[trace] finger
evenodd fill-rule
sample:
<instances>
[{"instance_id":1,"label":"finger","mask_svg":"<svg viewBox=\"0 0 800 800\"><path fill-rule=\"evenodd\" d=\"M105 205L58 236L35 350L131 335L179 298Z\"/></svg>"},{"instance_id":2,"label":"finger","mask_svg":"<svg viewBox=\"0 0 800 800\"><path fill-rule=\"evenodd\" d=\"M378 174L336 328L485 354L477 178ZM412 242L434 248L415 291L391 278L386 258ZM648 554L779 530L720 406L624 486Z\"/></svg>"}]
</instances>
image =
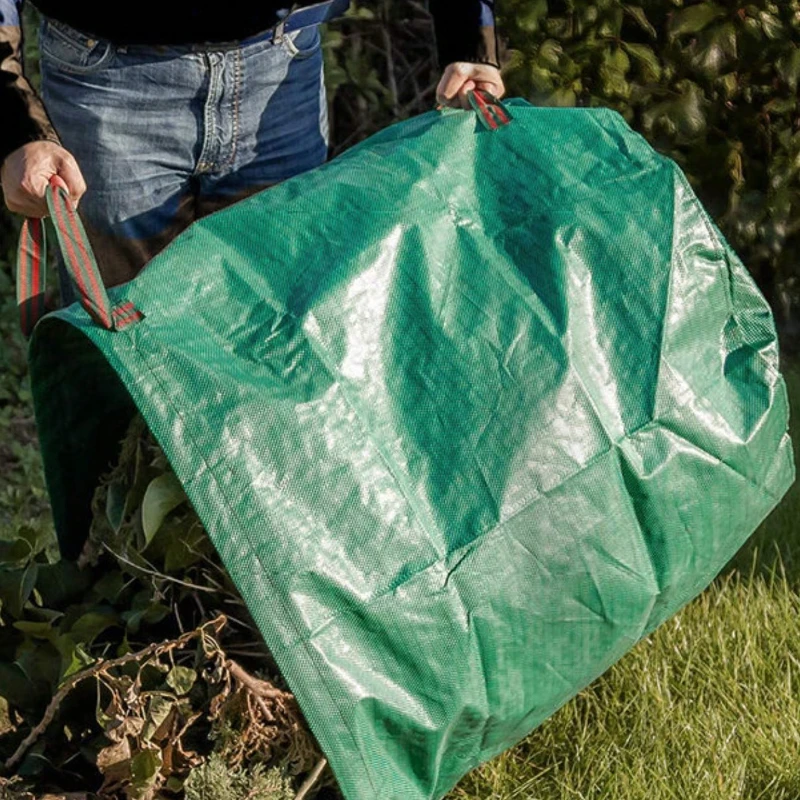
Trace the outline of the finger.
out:
<instances>
[{"instance_id":1,"label":"finger","mask_svg":"<svg viewBox=\"0 0 800 800\"><path fill-rule=\"evenodd\" d=\"M19 193L16 197L8 197L5 204L10 212L29 218L42 218L48 216L49 211L45 200L26 194Z\"/></svg>"},{"instance_id":2,"label":"finger","mask_svg":"<svg viewBox=\"0 0 800 800\"><path fill-rule=\"evenodd\" d=\"M437 93L436 97L437 101L449 106L458 105L457 95L458 91L465 81L469 67L462 63L458 63L448 65L437 88Z\"/></svg>"},{"instance_id":3,"label":"finger","mask_svg":"<svg viewBox=\"0 0 800 800\"><path fill-rule=\"evenodd\" d=\"M57 187L62 189L69 194L70 193L69 188L66 182L56 173L51 176L50 180L50 184Z\"/></svg>"},{"instance_id":4,"label":"finger","mask_svg":"<svg viewBox=\"0 0 800 800\"><path fill-rule=\"evenodd\" d=\"M61 181L63 187L68 193L74 205L77 207L78 203L86 190L86 185L78 164L72 156L65 156L60 161L58 171L54 177Z\"/></svg>"},{"instance_id":5,"label":"finger","mask_svg":"<svg viewBox=\"0 0 800 800\"><path fill-rule=\"evenodd\" d=\"M463 109L468 110L472 108L468 97L468 92L476 88L476 84L474 80L467 80L459 90L458 95L461 106Z\"/></svg>"},{"instance_id":6,"label":"finger","mask_svg":"<svg viewBox=\"0 0 800 800\"><path fill-rule=\"evenodd\" d=\"M476 83L478 88L486 90L499 100L505 93L505 88L502 80L497 80L493 79L476 79Z\"/></svg>"}]
</instances>

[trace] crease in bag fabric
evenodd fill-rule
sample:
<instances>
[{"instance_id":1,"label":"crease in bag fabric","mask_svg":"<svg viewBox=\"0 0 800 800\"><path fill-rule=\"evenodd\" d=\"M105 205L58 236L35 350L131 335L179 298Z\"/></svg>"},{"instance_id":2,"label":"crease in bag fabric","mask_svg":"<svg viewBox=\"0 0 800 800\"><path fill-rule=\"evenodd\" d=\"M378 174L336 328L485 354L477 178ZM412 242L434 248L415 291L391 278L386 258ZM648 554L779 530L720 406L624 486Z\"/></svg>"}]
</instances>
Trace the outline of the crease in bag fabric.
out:
<instances>
[{"instance_id":1,"label":"crease in bag fabric","mask_svg":"<svg viewBox=\"0 0 800 800\"><path fill-rule=\"evenodd\" d=\"M118 451L120 438L137 407L163 448L322 745L347 800L432 800L442 797L466 772L516 743L706 587L784 495L795 476L775 326L767 303L672 161L659 155L612 110L537 108L519 97L496 103L487 93L472 93L473 110L437 109L389 127L325 164L193 224L129 283L105 291L92 283L92 265L58 190L49 194L62 247L86 258L74 271L83 302L45 316L32 330L30 360L36 416L61 552L75 559L86 535L91 492ZM40 230L30 225L20 264L37 256ZM29 325L38 314L34 289L21 307Z\"/></svg>"}]
</instances>

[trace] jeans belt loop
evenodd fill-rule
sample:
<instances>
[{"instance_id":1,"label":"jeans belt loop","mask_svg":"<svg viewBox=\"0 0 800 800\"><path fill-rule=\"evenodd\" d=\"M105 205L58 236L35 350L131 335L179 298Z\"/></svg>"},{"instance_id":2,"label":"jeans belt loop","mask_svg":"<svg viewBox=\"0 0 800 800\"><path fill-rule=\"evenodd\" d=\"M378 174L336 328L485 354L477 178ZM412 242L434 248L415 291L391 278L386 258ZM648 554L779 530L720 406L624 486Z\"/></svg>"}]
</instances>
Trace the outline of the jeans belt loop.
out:
<instances>
[{"instance_id":1,"label":"jeans belt loop","mask_svg":"<svg viewBox=\"0 0 800 800\"><path fill-rule=\"evenodd\" d=\"M284 33L283 34L285 23L285 17L279 21L275 27L273 37L273 41L275 45L279 45L282 41Z\"/></svg>"},{"instance_id":2,"label":"jeans belt loop","mask_svg":"<svg viewBox=\"0 0 800 800\"><path fill-rule=\"evenodd\" d=\"M298 6L299 2L291 2L285 16L283 16L275 26L273 36L273 43L277 45L282 42L284 35L284 28L287 20Z\"/></svg>"}]
</instances>

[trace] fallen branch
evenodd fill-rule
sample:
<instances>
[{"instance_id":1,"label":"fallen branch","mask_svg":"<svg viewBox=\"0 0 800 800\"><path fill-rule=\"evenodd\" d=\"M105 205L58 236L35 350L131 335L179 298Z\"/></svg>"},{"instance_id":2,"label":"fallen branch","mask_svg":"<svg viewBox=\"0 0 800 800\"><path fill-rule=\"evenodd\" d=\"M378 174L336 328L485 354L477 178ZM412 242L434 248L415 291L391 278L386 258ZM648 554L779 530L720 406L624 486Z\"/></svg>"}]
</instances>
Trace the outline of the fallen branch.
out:
<instances>
[{"instance_id":1,"label":"fallen branch","mask_svg":"<svg viewBox=\"0 0 800 800\"><path fill-rule=\"evenodd\" d=\"M304 799L319 777L327 763L327 758L321 758L312 771L303 783L297 793L295 800L304 800Z\"/></svg>"}]
</instances>

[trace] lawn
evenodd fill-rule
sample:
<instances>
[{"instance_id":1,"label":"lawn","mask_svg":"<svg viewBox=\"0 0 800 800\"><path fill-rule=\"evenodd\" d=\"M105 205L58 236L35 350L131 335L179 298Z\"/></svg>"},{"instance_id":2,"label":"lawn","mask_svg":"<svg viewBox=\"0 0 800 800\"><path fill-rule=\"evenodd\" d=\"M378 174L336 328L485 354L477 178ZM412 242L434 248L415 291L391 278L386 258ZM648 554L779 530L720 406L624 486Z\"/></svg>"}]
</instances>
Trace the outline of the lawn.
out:
<instances>
[{"instance_id":1,"label":"lawn","mask_svg":"<svg viewBox=\"0 0 800 800\"><path fill-rule=\"evenodd\" d=\"M798 800L800 796L800 530L800 487L796 486L709 588L517 746L465 777L448 796L452 800L570 800L596 798L606 800ZM0 538L8 538L26 526L39 535L53 535L33 424L23 343L17 329L10 265L0 262ZM794 430L800 407L800 368L784 369L790 393Z\"/></svg>"}]
</instances>

